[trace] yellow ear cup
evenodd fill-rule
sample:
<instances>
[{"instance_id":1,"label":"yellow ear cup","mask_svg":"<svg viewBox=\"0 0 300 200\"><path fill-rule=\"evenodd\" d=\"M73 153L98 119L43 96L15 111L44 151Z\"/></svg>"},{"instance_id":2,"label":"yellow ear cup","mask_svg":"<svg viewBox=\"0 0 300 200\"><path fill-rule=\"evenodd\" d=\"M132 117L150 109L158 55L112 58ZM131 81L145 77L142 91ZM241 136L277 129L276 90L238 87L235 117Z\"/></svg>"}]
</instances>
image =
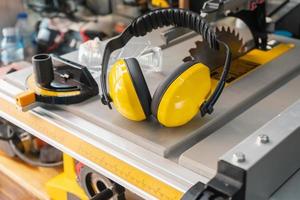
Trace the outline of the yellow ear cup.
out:
<instances>
[{"instance_id":1,"label":"yellow ear cup","mask_svg":"<svg viewBox=\"0 0 300 200\"><path fill-rule=\"evenodd\" d=\"M169 76L167 78L157 89L153 97L152 104L152 112L153 114L161 124L167 127L174 127L183 125L190 121L198 112L200 107L211 92L211 86L210 71L208 67L203 64L194 62L187 62L181 66Z\"/></svg>"},{"instance_id":2,"label":"yellow ear cup","mask_svg":"<svg viewBox=\"0 0 300 200\"><path fill-rule=\"evenodd\" d=\"M112 67L109 73L108 80L109 88L109 92L115 107L118 112L128 119L136 121L140 121L145 119L149 116L151 112L150 108L151 100L151 96L139 65L136 59L131 58L126 60L122 59L118 60Z\"/></svg>"}]
</instances>

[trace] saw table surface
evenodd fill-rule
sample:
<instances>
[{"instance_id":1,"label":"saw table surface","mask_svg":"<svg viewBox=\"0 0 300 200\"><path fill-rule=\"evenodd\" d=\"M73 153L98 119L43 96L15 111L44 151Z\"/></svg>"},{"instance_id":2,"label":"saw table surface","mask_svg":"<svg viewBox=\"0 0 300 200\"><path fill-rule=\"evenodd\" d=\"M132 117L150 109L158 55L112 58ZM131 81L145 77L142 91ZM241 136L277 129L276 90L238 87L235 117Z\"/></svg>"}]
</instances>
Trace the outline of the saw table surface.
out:
<instances>
[{"instance_id":1,"label":"saw table surface","mask_svg":"<svg viewBox=\"0 0 300 200\"><path fill-rule=\"evenodd\" d=\"M205 183L216 173L216 164L220 156L224 153L300 98L299 86L300 60L299 54L300 50L300 42L280 37L274 37L279 41L286 43L293 43L295 46L277 58L256 69L227 87L216 106L213 114L204 118L198 116L186 125L178 128L166 128L151 120L140 122L133 122L125 119L114 110L110 110L101 104L99 96L90 99L82 103L68 106L45 106L36 108L29 112L70 133L70 137L76 137L78 145L83 141L98 149L108 152L117 158L163 182L181 192L185 191L198 181ZM151 188L142 189L136 179L126 179L122 175L114 174L114 168L110 170L93 162L92 158L83 156L86 147L82 146L79 153L65 145L68 141L62 144L59 133L51 138L40 131L34 130L23 122L11 116L8 112L0 111L1 116L19 125L25 130L45 140L59 149L68 153L73 157L141 195L150 198L154 196L159 197L159 193ZM198 38L191 38L186 41L162 50L165 62L163 73L147 73L146 78L152 94L155 88L172 68L179 65L179 61L186 55L178 56L178 52L187 52ZM25 89L25 79L31 73L31 69L26 69L8 75L0 84L0 97L12 105L14 96ZM44 127L46 133L48 127Z\"/></svg>"},{"instance_id":2,"label":"saw table surface","mask_svg":"<svg viewBox=\"0 0 300 200\"><path fill-rule=\"evenodd\" d=\"M275 60L252 72L247 76L226 88L220 99L220 103L216 105L214 113L203 118L199 115L189 123L181 127L173 128L166 128L160 125L154 120L150 120L142 122L136 122L130 121L121 116L116 110L109 110L106 106L102 105L99 96L93 98L82 103L68 106L61 106L61 108L90 122L98 125L151 151L165 157L171 156L179 151L187 149L216 130L241 113L247 108L257 102L269 93L280 87L280 83L288 81L299 69L298 52L300 51L300 47L296 46L287 53ZM154 90L172 68L171 66L179 66L177 59L173 59L171 55L177 52L187 49L195 41L195 37L181 44L173 46L163 51L163 56L171 59L166 60L168 64L162 73L150 73L146 74L146 78L148 85L153 86L149 89L154 93ZM25 81L28 75L32 73L31 69L9 75L5 80L23 89L24 89ZM284 67L286 60L289 60L289 64Z\"/></svg>"}]
</instances>

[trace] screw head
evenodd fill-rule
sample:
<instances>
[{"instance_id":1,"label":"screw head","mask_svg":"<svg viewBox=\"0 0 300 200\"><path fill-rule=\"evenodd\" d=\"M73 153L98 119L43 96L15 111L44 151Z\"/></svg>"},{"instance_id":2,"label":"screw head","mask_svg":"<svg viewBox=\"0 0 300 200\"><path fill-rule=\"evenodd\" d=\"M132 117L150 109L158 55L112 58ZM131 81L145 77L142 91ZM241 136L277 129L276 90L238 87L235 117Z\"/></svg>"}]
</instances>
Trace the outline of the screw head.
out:
<instances>
[{"instance_id":1,"label":"screw head","mask_svg":"<svg viewBox=\"0 0 300 200\"><path fill-rule=\"evenodd\" d=\"M240 163L242 163L246 161L246 157L244 153L240 152L235 152L237 153L233 154L233 161Z\"/></svg>"},{"instance_id":2,"label":"screw head","mask_svg":"<svg viewBox=\"0 0 300 200\"><path fill-rule=\"evenodd\" d=\"M269 141L269 136L265 135L259 135L257 138L257 143L260 144L265 144L269 143L270 139Z\"/></svg>"}]
</instances>

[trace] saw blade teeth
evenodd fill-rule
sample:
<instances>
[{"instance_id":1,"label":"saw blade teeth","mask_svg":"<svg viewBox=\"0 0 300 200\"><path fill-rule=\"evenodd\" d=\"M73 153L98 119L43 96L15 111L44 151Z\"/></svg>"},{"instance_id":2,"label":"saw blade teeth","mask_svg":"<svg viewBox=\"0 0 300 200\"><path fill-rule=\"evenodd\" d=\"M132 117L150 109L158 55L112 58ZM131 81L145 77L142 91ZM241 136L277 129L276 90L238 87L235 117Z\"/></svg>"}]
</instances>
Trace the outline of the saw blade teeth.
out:
<instances>
[{"instance_id":1,"label":"saw blade teeth","mask_svg":"<svg viewBox=\"0 0 300 200\"><path fill-rule=\"evenodd\" d=\"M239 31L235 31L235 36L240 40L242 40L242 37Z\"/></svg>"},{"instance_id":2,"label":"saw blade teeth","mask_svg":"<svg viewBox=\"0 0 300 200\"><path fill-rule=\"evenodd\" d=\"M216 32L221 32L223 27L219 26L216 27Z\"/></svg>"},{"instance_id":3,"label":"saw blade teeth","mask_svg":"<svg viewBox=\"0 0 300 200\"><path fill-rule=\"evenodd\" d=\"M227 27L223 26L221 30L221 32L226 32L227 31Z\"/></svg>"},{"instance_id":4,"label":"saw blade teeth","mask_svg":"<svg viewBox=\"0 0 300 200\"><path fill-rule=\"evenodd\" d=\"M230 31L231 31L229 26L227 26L226 29L226 31L230 33Z\"/></svg>"},{"instance_id":5,"label":"saw blade teeth","mask_svg":"<svg viewBox=\"0 0 300 200\"><path fill-rule=\"evenodd\" d=\"M241 50L243 51L241 52L245 52L248 51L247 47L245 46L243 46Z\"/></svg>"},{"instance_id":6,"label":"saw blade teeth","mask_svg":"<svg viewBox=\"0 0 300 200\"><path fill-rule=\"evenodd\" d=\"M193 48L189 50L190 54L193 55L197 52L197 49L195 48Z\"/></svg>"},{"instance_id":7,"label":"saw blade teeth","mask_svg":"<svg viewBox=\"0 0 300 200\"><path fill-rule=\"evenodd\" d=\"M213 26L213 31L216 32L218 32L219 28L220 27L216 26L214 28Z\"/></svg>"},{"instance_id":8,"label":"saw blade teeth","mask_svg":"<svg viewBox=\"0 0 300 200\"><path fill-rule=\"evenodd\" d=\"M200 41L196 41L196 48L199 48L200 47L202 42Z\"/></svg>"},{"instance_id":9,"label":"saw blade teeth","mask_svg":"<svg viewBox=\"0 0 300 200\"><path fill-rule=\"evenodd\" d=\"M248 39L246 42L247 36L245 39L244 36L245 31L240 29L236 27L236 24L232 23L227 23L226 20L224 24L224 22L218 23L215 24L214 29L218 39L226 43L231 49L233 59L243 55L251 49L250 45L248 43ZM199 41L199 40L195 42L196 46L197 47L194 47L189 50L191 59L194 60L205 63L209 66L213 66L217 63L220 64L219 60L223 59L223 57L218 57L218 55L215 51L210 49L206 41ZM222 50L224 54L224 49L220 49Z\"/></svg>"},{"instance_id":10,"label":"saw blade teeth","mask_svg":"<svg viewBox=\"0 0 300 200\"><path fill-rule=\"evenodd\" d=\"M234 35L234 36L238 38L239 37L239 33L237 31L236 32L234 28L232 31L232 32Z\"/></svg>"}]
</instances>

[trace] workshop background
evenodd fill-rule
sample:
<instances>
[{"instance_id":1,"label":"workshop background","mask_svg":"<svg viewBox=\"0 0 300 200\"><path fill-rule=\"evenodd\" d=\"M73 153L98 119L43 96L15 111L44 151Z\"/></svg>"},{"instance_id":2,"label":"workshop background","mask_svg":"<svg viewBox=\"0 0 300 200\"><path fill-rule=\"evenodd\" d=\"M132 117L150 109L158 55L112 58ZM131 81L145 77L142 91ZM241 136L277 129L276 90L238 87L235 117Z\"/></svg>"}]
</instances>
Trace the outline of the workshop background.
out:
<instances>
[{"instance_id":1,"label":"workshop background","mask_svg":"<svg viewBox=\"0 0 300 200\"><path fill-rule=\"evenodd\" d=\"M1 32L0 61L0 79L17 71L31 68L33 64L40 68L38 61L49 59L52 54L55 61L76 66L87 66L89 72L87 77L81 74L84 86L93 90L86 89L86 96L76 100L72 99L78 103L91 97L98 95L98 83L101 61L106 41L121 34L134 19L153 10L165 8L180 8L199 13L204 11L207 0L0 0L0 28ZM59 150L45 141L43 137L38 137L23 129L11 118L6 119L0 115L0 200L20 200L37 199L46 200L50 199L61 200L93 199L94 200L115 199L122 200L149 199L149 196L143 196L122 184L112 180L73 157L73 155ZM247 33L238 29L222 28L218 30L221 34L221 38L232 45L234 60L230 77L226 79L226 86L233 84L242 77L284 53L293 47L282 44L272 39L270 43L265 35L270 34L288 41L300 40L300 1L294 0L268 0L259 2L266 3L263 16L267 21L262 26L258 18L249 22L253 29ZM220 67L223 63L223 54L217 55L206 49L209 45L198 40L190 42L186 57L178 58L181 54L179 47L165 58L161 52L168 48L195 37L195 32L191 33L185 29L175 30L169 29L163 33L154 36L164 38L165 45L158 46L156 40L135 40L126 47L111 57L115 59L129 55L138 57L138 61L146 66L142 71L150 77L151 73L161 72L164 64L175 57L179 60L186 62L197 59L215 67L210 75L214 78L213 84L222 79L222 71ZM154 141L148 142L152 153L159 157L175 163L186 162L179 167L190 165L188 170L195 172L203 165L195 160L190 160L189 155L194 154L192 150L188 152L188 145L179 146L184 143L176 140L188 140L182 134L192 130L197 121L192 121L188 128L178 127L175 138L169 143L165 142L169 137L172 131L168 131L164 136L151 136L147 135L151 130L145 130L148 125L143 125L136 130L146 133L137 133L136 137ZM118 118L113 118L119 127L115 130L124 130L131 133L135 129L130 122L124 122ZM206 167L208 176L214 176L217 161ZM184 124L168 122L169 118L159 122L166 126L178 126ZM270 54L253 53L248 55L249 49L260 51L271 50ZM151 92L163 75L159 75L149 87ZM232 2L238 4L242 2L253 3L254 1L234 0L225 0L221 2ZM196 140L206 136L199 136L193 143L189 137L189 147L197 147ZM232 111L228 111L229 118L234 119L231 115L234 111L233 105L227 102ZM21 111L30 110L32 105L21 106ZM64 84L58 83L56 87L61 87L59 92L67 88ZM253 31L257 34L251 42L249 38ZM152 131L158 130L158 134L162 132L160 128L155 125ZM67 74L60 74L60 79L68 79ZM216 199L209 192L206 199ZM245 70L238 70L239 65L247 66ZM246 159L238 153L236 160ZM163 185L167 190L173 192L172 187ZM277 84L277 80L271 79L270 84ZM245 53L240 52L239 46L243 46ZM109 120L104 122L105 126L111 125ZM153 191L148 190L159 196L160 191ZM240 56L245 56L243 60L236 61ZM218 1L210 1L212 5L216 5ZM278 44L280 48L272 51ZM241 22L241 27L247 26ZM49 107L50 111L57 109ZM207 51L205 56L200 54ZM208 164L211 160L207 156ZM258 57L257 62L252 60ZM42 56L33 57L38 54ZM38 70L41 75L44 73Z\"/></svg>"}]
</instances>

